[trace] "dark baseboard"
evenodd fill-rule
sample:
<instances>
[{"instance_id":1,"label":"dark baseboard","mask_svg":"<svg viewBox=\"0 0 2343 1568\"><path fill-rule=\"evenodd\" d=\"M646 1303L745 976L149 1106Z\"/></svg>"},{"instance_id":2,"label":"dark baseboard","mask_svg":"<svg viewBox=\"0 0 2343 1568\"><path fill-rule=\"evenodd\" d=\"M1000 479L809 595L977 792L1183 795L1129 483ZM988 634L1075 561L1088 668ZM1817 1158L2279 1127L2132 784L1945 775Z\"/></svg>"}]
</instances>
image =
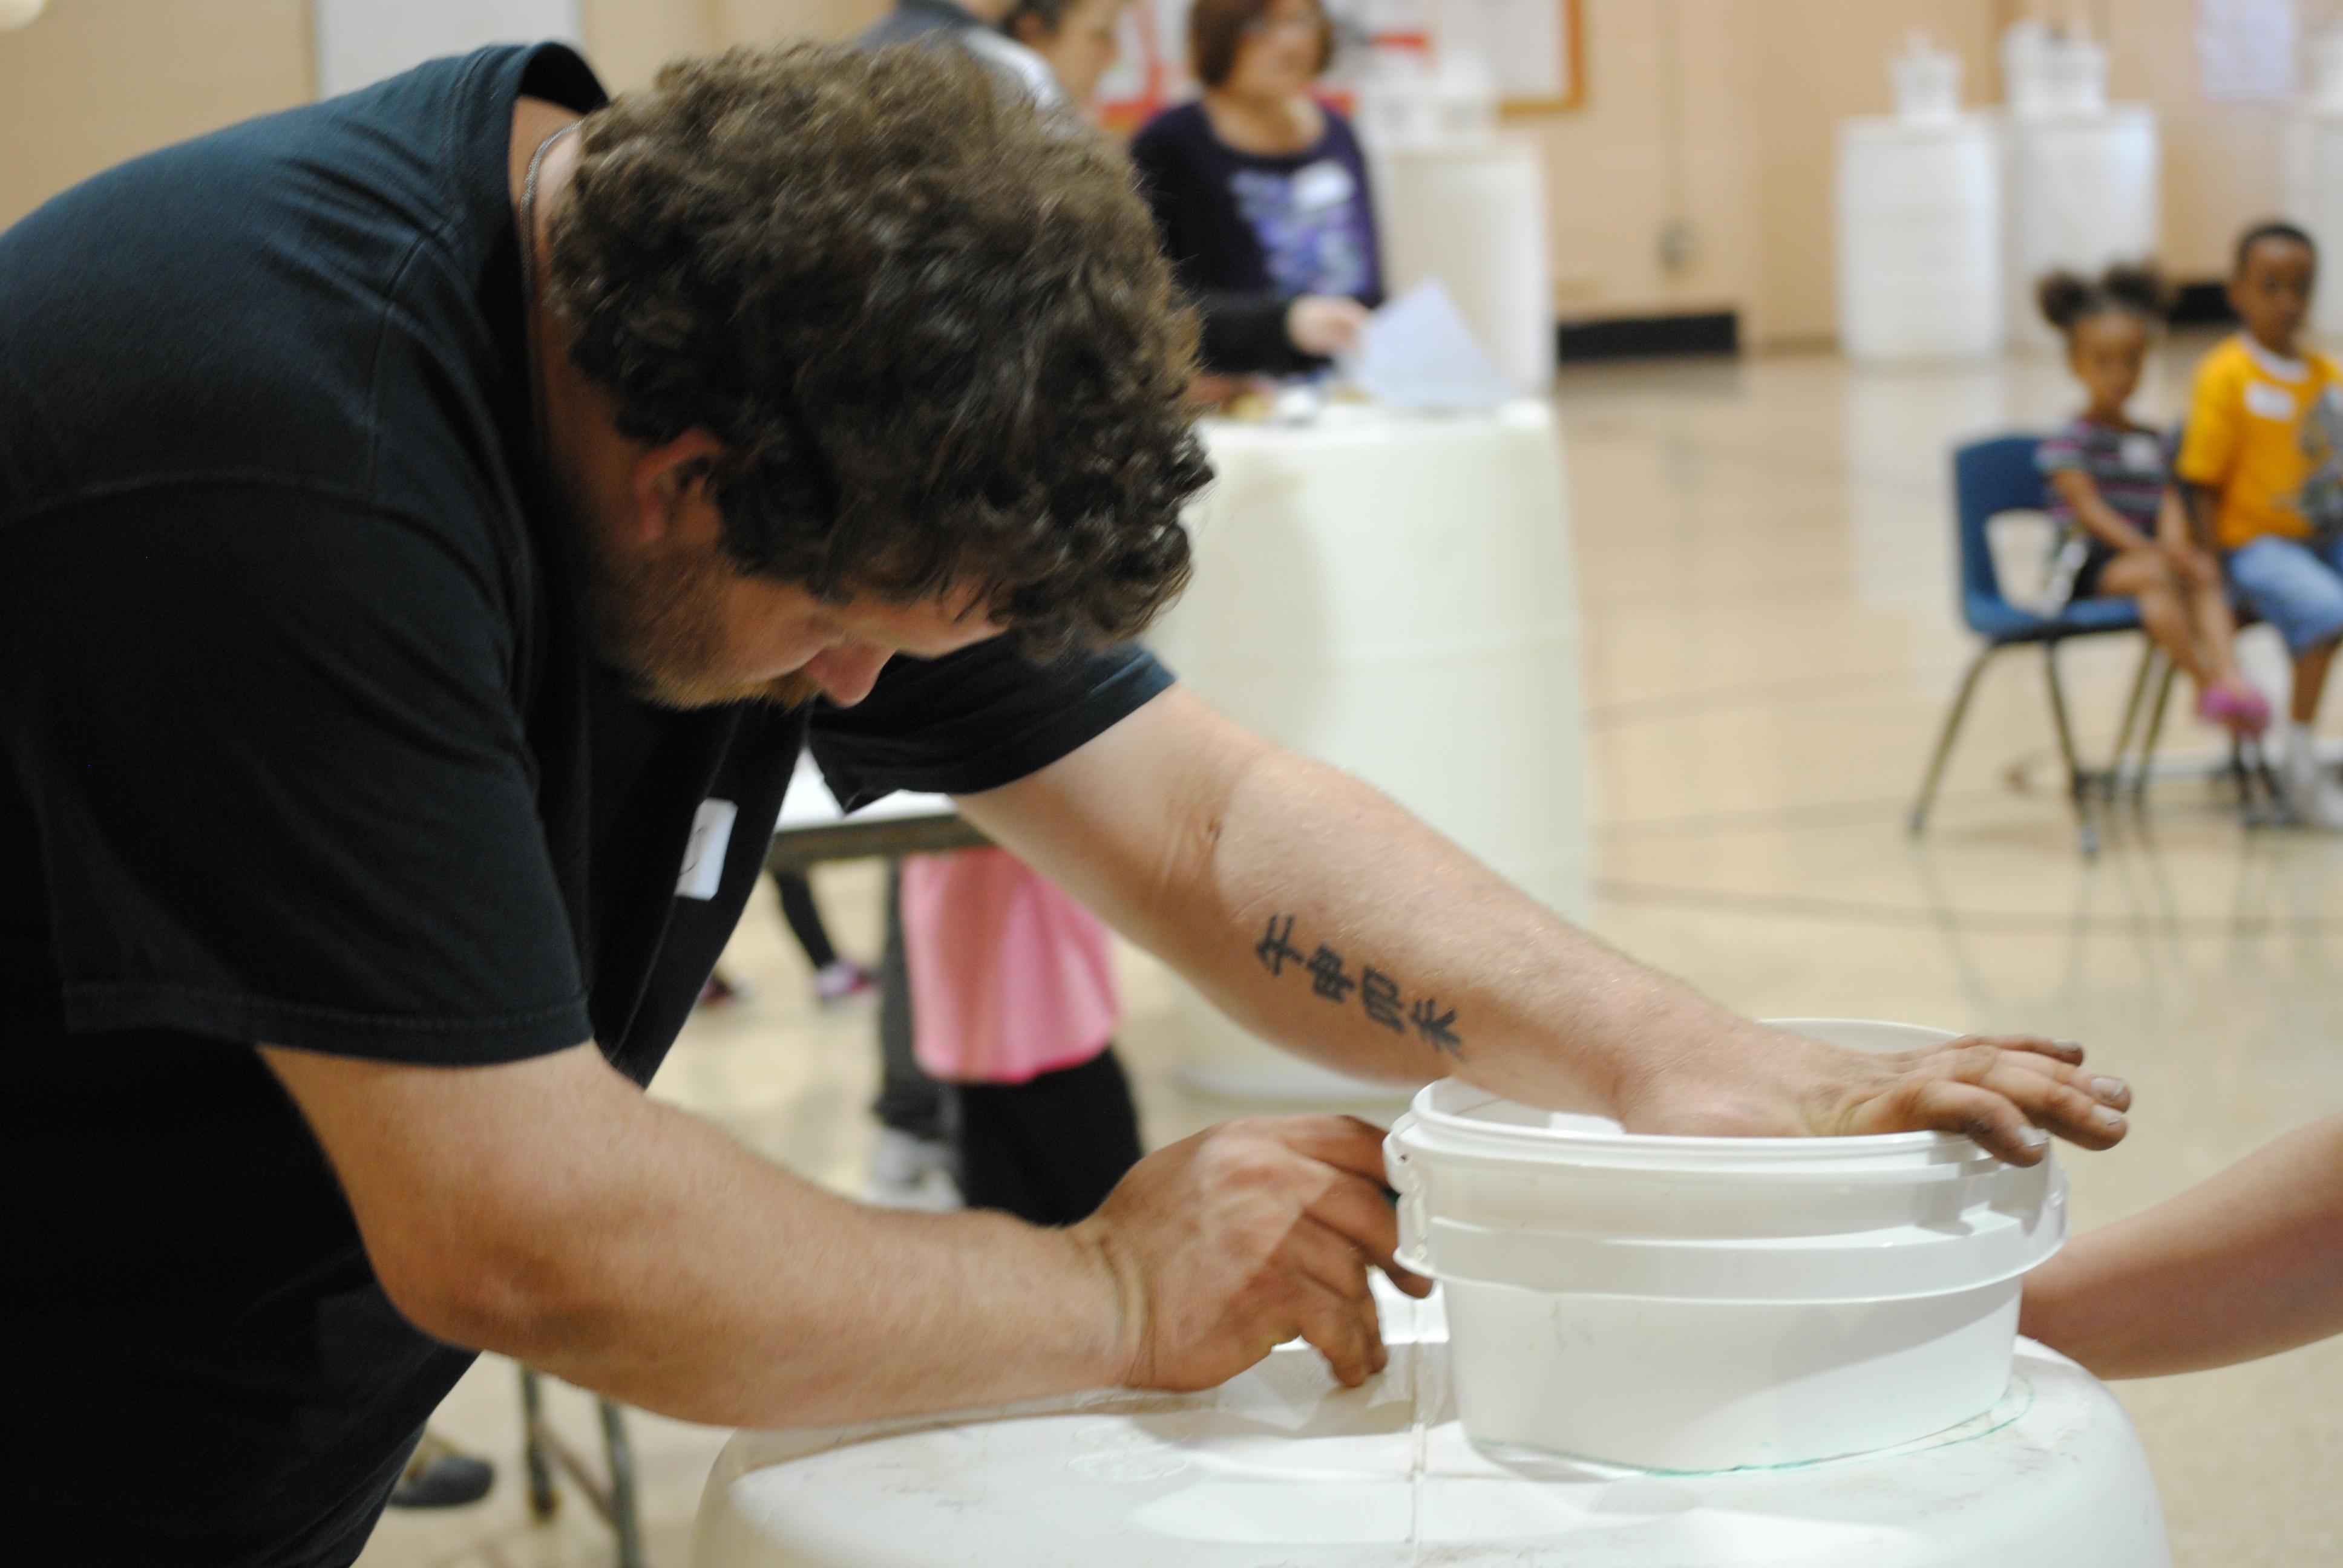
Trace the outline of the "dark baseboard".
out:
<instances>
[{"instance_id":1,"label":"dark baseboard","mask_svg":"<svg viewBox=\"0 0 2343 1568\"><path fill-rule=\"evenodd\" d=\"M1564 365L1628 357L1733 355L1740 351L1737 314L1727 311L1703 314L1610 318L1559 323L1557 329L1557 358Z\"/></svg>"},{"instance_id":2,"label":"dark baseboard","mask_svg":"<svg viewBox=\"0 0 2343 1568\"><path fill-rule=\"evenodd\" d=\"M2234 325L2237 319L2227 302L2226 283L2218 281L2199 281L2179 284L2174 290L2170 323L2177 327L2221 326Z\"/></svg>"}]
</instances>

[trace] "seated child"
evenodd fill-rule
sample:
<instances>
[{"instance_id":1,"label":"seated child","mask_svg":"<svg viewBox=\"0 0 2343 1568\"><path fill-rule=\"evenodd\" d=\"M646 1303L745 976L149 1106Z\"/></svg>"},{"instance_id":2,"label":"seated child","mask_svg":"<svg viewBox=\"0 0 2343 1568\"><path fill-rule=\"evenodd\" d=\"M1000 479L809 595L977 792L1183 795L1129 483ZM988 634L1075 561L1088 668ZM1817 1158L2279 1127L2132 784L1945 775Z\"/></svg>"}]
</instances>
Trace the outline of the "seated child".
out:
<instances>
[{"instance_id":1,"label":"seated child","mask_svg":"<svg viewBox=\"0 0 2343 1568\"><path fill-rule=\"evenodd\" d=\"M2176 468L2198 539L2217 546L2243 602L2278 631L2294 660L2289 719L2281 729L2278 781L2285 802L2299 820L2324 828L2343 828L2343 796L2318 766L2312 732L2329 663L2343 632L2343 370L2300 342L2315 279L2316 252L2308 235L2288 224L2271 222L2251 227L2238 242L2227 296L2245 327L2211 352L2199 367Z\"/></svg>"},{"instance_id":2,"label":"seated child","mask_svg":"<svg viewBox=\"0 0 2343 1568\"><path fill-rule=\"evenodd\" d=\"M2259 734L2269 722L2268 702L2241 677L2235 659L2235 627L2217 558L2190 539L2186 518L2167 484L2164 441L2126 412L2165 307L2162 282L2151 268L2115 266L2095 282L2061 271L2042 278L2036 292L2041 311L2066 340L2069 367L2087 395L2086 409L2038 448L2037 462L2056 495L2050 512L2063 528L2053 587L2060 599L2110 596L2134 598L2147 633L2196 685L2197 716L2245 734Z\"/></svg>"},{"instance_id":3,"label":"seated child","mask_svg":"<svg viewBox=\"0 0 2343 1568\"><path fill-rule=\"evenodd\" d=\"M2343 1115L2305 1128L2163 1204L2123 1221L2079 1235L2026 1280L2019 1330L2108 1378L2151 1376L2206 1369L2268 1355L2343 1332Z\"/></svg>"}]
</instances>

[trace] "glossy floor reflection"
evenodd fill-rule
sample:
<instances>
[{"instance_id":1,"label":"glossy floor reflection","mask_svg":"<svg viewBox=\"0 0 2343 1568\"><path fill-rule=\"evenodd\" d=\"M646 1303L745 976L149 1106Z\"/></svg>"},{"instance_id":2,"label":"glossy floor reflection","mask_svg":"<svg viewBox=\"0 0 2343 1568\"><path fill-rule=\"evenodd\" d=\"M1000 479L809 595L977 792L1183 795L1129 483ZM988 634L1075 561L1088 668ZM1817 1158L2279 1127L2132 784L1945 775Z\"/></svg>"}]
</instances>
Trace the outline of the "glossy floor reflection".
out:
<instances>
[{"instance_id":1,"label":"glossy floor reflection","mask_svg":"<svg viewBox=\"0 0 2343 1568\"><path fill-rule=\"evenodd\" d=\"M2343 839L2243 828L2215 789L2183 779L2159 784L2087 863L2056 787L2039 657L2013 652L1987 675L1928 836L1906 838L1903 814L1970 643L1953 619L1946 449L1956 438L2059 418L2071 400L2062 370L2046 360L1926 372L1865 373L1818 357L1576 371L1558 389L1584 585L1597 884L1592 923L1619 944L1760 1015L1867 1015L1968 1029L2022 1028L2079 1039L2138 1088L2135 1134L2119 1151L2070 1160L2078 1222L2098 1224L2172 1193L2299 1121L2343 1108ZM2119 1387L2155 1459L2181 1568L2259 1568L2343 1561L2343 1341L2237 1370ZM864 1104L873 1082L869 1011L819 1012L771 903L759 901L727 961L751 1000L696 1020L655 1088L812 1177L853 1189L869 1143ZM361 1561L369 1567L545 1568L609 1562L608 1539L573 1496L551 1526L528 1524L517 1483L518 1404L510 1367L490 1360L449 1401L442 1426L505 1467L488 1503L442 1515L393 1515ZM1161 975L1131 957L1125 1045L1156 1142L1232 1112L1180 1088ZM653 1563L679 1568L702 1476L725 1435L636 1416ZM2085 749L2105 749L2137 646L2114 638L2067 657ZM867 954L875 930L875 873L844 866L819 879L843 946ZM2171 412L2194 342L2180 344L2151 379L2148 407ZM2176 715L2167 750L2210 757L2210 736ZM579 1396L557 1408L580 1442L592 1430Z\"/></svg>"}]
</instances>

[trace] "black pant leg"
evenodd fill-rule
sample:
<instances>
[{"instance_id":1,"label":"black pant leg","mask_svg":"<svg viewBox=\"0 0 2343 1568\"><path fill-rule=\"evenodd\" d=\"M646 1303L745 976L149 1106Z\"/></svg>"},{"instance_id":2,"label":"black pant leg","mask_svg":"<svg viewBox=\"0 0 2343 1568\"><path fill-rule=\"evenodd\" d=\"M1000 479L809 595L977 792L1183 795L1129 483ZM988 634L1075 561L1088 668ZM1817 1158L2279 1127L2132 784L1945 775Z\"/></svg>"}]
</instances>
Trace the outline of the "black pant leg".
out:
<instances>
[{"instance_id":1,"label":"black pant leg","mask_svg":"<svg viewBox=\"0 0 2343 1568\"><path fill-rule=\"evenodd\" d=\"M1091 1060L1013 1085L972 1083L950 1085L950 1127L960 1186L969 1207L1003 1211L1040 1225L1066 1225L1088 1217L1142 1154L1137 1114L1126 1074L1111 1046Z\"/></svg>"},{"instance_id":2,"label":"black pant leg","mask_svg":"<svg viewBox=\"0 0 2343 1568\"><path fill-rule=\"evenodd\" d=\"M774 871L773 876L785 920L813 969L824 970L836 961L838 956L827 932L820 911L815 900L807 873L798 870Z\"/></svg>"},{"instance_id":3,"label":"black pant leg","mask_svg":"<svg viewBox=\"0 0 2343 1568\"><path fill-rule=\"evenodd\" d=\"M913 1051L912 1012L900 916L900 862L890 862L888 872L885 939L878 972L879 991L878 1028L882 1070L881 1087L872 1111L884 1126L927 1141L942 1138L944 1115L941 1088L920 1068Z\"/></svg>"}]
</instances>

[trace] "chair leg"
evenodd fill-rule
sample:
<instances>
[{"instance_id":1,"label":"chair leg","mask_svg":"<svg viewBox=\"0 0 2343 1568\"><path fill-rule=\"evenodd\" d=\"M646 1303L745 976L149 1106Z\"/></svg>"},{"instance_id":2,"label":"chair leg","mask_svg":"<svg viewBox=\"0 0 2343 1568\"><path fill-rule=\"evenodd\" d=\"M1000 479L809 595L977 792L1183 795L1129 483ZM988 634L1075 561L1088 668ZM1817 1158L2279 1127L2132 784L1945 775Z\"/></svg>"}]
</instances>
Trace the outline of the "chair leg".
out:
<instances>
[{"instance_id":1,"label":"chair leg","mask_svg":"<svg viewBox=\"0 0 2343 1568\"><path fill-rule=\"evenodd\" d=\"M2167 661L2150 713L2147 731L2141 747L2138 766L2134 775L2132 792L2136 800L2143 799L2172 692L2177 680L2177 668Z\"/></svg>"},{"instance_id":2,"label":"chair leg","mask_svg":"<svg viewBox=\"0 0 2343 1568\"><path fill-rule=\"evenodd\" d=\"M634 1458L621 1408L608 1400L598 1401L608 1467L611 1524L617 1538L618 1568L645 1568L639 1523L638 1488Z\"/></svg>"},{"instance_id":3,"label":"chair leg","mask_svg":"<svg viewBox=\"0 0 2343 1568\"><path fill-rule=\"evenodd\" d=\"M552 1464L542 1440L542 1396L538 1374L528 1366L518 1368L524 1414L524 1456L529 1508L532 1517L540 1522L552 1517L559 1499L554 1486Z\"/></svg>"},{"instance_id":4,"label":"chair leg","mask_svg":"<svg viewBox=\"0 0 2343 1568\"><path fill-rule=\"evenodd\" d=\"M2140 722L2143 705L2161 651L2153 640L2146 640L2137 669L2124 708L2120 726L2114 744L2105 793L2111 800L2121 785L2130 739Z\"/></svg>"},{"instance_id":5,"label":"chair leg","mask_svg":"<svg viewBox=\"0 0 2343 1568\"><path fill-rule=\"evenodd\" d=\"M2044 642L2046 677L2056 733L2066 770L2070 800L2077 816L2080 848L2086 857L2095 856L2098 848L2098 835L2089 799L2090 785L2076 750L2068 712L2057 668L2056 641Z\"/></svg>"},{"instance_id":6,"label":"chair leg","mask_svg":"<svg viewBox=\"0 0 2343 1568\"><path fill-rule=\"evenodd\" d=\"M1923 831L1958 732L1964 721L1979 678L1987 662L2000 648L1989 642L1981 648L1964 675L1925 776L1920 792L1907 818L1907 831L1916 837Z\"/></svg>"}]
</instances>

